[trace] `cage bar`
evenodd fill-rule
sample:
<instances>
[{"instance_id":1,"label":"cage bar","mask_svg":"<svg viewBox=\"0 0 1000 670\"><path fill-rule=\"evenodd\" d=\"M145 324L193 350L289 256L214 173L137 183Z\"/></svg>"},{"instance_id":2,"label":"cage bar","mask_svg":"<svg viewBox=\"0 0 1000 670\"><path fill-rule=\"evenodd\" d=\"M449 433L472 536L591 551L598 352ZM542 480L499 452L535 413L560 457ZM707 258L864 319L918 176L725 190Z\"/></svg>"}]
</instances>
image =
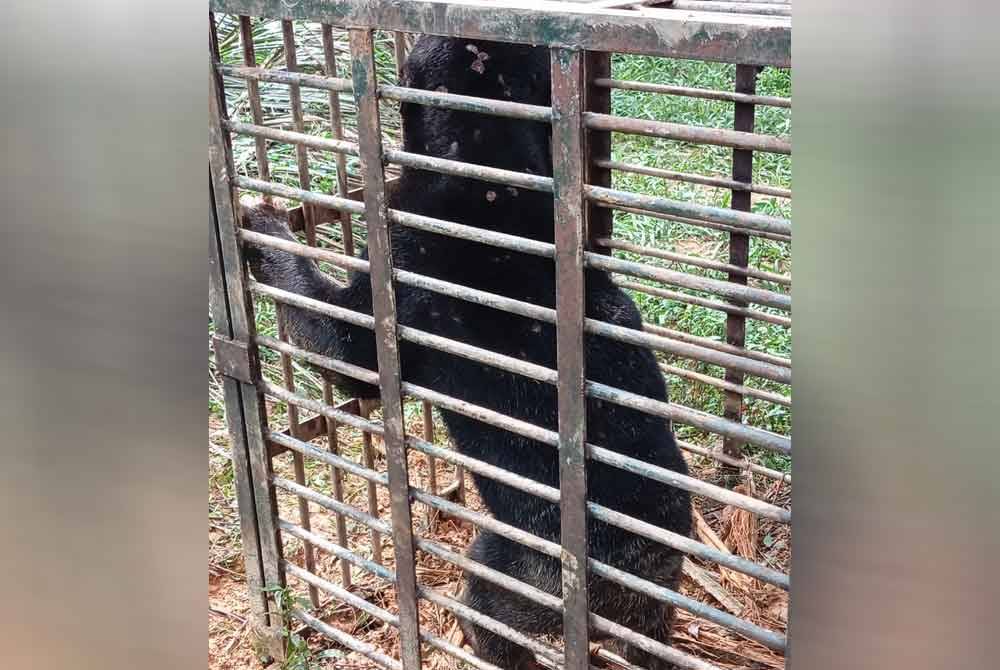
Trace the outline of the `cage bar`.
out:
<instances>
[{"instance_id":1,"label":"cage bar","mask_svg":"<svg viewBox=\"0 0 1000 670\"><path fill-rule=\"evenodd\" d=\"M788 139L753 132L754 105L791 109L791 99L757 94L746 78L761 65L788 67L788 3L735 0L672 3L673 8L653 8L643 1L582 3L461 0L362 3L357 0L212 0L209 6L237 14L243 66L211 60L210 157L219 261L232 288L213 298L213 318L232 312L238 324L223 333L252 360L244 367L255 384L227 377L224 384L235 448L245 456L240 521L256 534L246 556L257 552L258 582L247 564L251 588L280 589L289 574L316 594L328 594L400 631L401 655L397 660L296 608L285 613L275 597L261 598L258 612L276 659L280 657L282 618L290 615L384 668L420 668L420 643L484 670L496 668L419 626L418 598L531 649L542 667L588 668L605 664L611 654L589 654L588 635L611 636L688 670L719 670L713 665L587 611L586 573L669 603L781 653L785 636L586 556L586 524L604 522L787 591L788 575L593 503L586 499L585 463L588 458L784 524L790 520L790 510L587 442L584 423L587 398L610 402L723 437L721 448L678 440L681 449L747 473L790 483L790 477L732 449L734 443L790 454L790 438L742 422L743 397L788 408L789 396L754 387L748 376L787 385L791 377L788 358L750 348L731 329L752 319L789 327L791 277L749 266L750 238L790 242L791 221L749 211L751 194L788 200L791 190L753 181L747 162L756 150L791 154ZM552 124L555 150L552 179L382 147L379 99ZM551 48L553 97L551 108L408 88L399 76L405 33L424 33L545 45ZM388 208L386 163L554 194L556 241L550 244ZM538 305L391 266L392 227L402 226L550 259L556 264L556 303ZM393 282L556 325L558 349L555 369L396 323ZM401 379L398 354L400 339L556 386L559 402L558 430L526 422ZM605 337L716 367L707 374L661 358L663 372L722 391L727 400L722 417L586 380L583 352L584 337ZM410 500L435 513L490 530L562 561L564 586L561 599L506 576L415 533ZM565 654L416 581L417 549L563 614ZM247 279L238 245L269 246L370 276L374 311L365 315ZM725 313L725 342L645 323L640 331L584 317L584 267L610 273L620 287ZM434 444L433 405L537 441L560 451L560 487L547 486ZM378 353L377 371L360 368L291 345L254 332L251 295L321 314L374 331ZM561 506L562 545L526 533L464 505L462 475L466 469ZM734 149L732 176L694 174L612 160L609 142L618 132ZM614 79L610 52L715 60L738 65L735 92ZM720 231L732 241L726 262L668 251L613 238L614 210ZM610 95L615 90L682 96L735 104L736 125L723 129L611 116ZM302 203L289 214L292 230L305 230L307 245L238 229L238 189ZM322 402L295 392L292 362L356 377L381 388L383 421L372 420L373 404L353 400L334 406L334 389L324 381ZM714 207L613 189L610 180L614 171L732 191L732 207ZM257 67L250 26L261 15L281 22L287 70ZM324 61L320 73L298 71L293 20L320 22ZM375 605L349 590L353 565L396 585L399 613ZM259 81L289 86L293 127L270 127L263 118ZM329 138L305 129L300 86L324 90L330 99ZM266 146L272 142L292 145L298 159L299 188L271 182ZM380 559L382 537L393 536L395 571L348 549L347 518L373 534L372 558ZM399 85L377 85L372 30L392 32ZM227 119L222 76L245 80L252 123ZM336 162L336 183L329 193L309 190L309 153L331 152ZM260 178L235 174L229 134L251 137ZM256 366L258 345L279 354L287 388L263 381ZM360 429L364 447L360 465L339 455L337 429L339 425ZM362 478L369 492L367 513L344 503L342 473ZM308 488L304 474L305 458L330 467L332 497ZM267 427L264 395L287 404L293 425L285 434ZM310 504L336 515L336 543L308 529ZM358 142L344 138L339 95L351 92L357 105ZM333 30L350 33L352 77L339 78ZM297 526L277 516L275 486L294 495L303 513ZM345 253L315 247L316 225L339 224ZM423 436L404 434L403 396L421 403ZM340 564L339 584L317 573L311 549L332 554ZM354 257L353 216L366 219L370 261ZM407 448L428 462L429 478L408 487ZM302 567L282 557L281 534L300 539L307 548ZM272 457L290 450L295 480L274 474ZM360 157L364 186L349 189L347 157ZM390 492L391 524L378 518L377 486ZM376 472L373 436L383 439L389 471ZM442 491L438 464L454 466L457 481ZM298 421L299 412L316 413L307 425ZM457 483L460 504L447 499ZM326 448L309 443L323 436Z\"/></svg>"}]
</instances>

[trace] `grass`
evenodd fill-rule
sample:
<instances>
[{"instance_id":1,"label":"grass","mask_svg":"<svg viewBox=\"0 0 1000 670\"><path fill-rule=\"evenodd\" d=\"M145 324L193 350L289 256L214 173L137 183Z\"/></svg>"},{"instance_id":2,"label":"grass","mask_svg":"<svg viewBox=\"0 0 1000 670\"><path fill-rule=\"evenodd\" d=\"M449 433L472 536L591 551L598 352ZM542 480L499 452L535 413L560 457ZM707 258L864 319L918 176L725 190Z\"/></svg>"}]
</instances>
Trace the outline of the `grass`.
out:
<instances>
[{"instance_id":1,"label":"grass","mask_svg":"<svg viewBox=\"0 0 1000 670\"><path fill-rule=\"evenodd\" d=\"M707 175L729 176L731 150L646 137L615 134L613 141L614 160ZM728 233L616 211L614 222L616 239L726 262ZM612 96L613 114L730 129L733 124L733 107L730 103L617 89ZM732 91L736 68L730 65L618 55L613 59L614 78ZM637 292L631 293L647 322L721 341L725 338L725 315L721 312ZM620 172L614 175L615 188L719 207L730 206L730 191ZM671 400L715 415L722 412L724 396L720 390L668 374ZM750 319L747 323L747 347L787 357L791 353L791 329ZM257 62L262 66L283 67L284 55L280 22L255 20L253 28ZM754 268L785 274L791 271L790 245L751 237L750 258ZM300 67L305 72L322 73L323 54L319 24L297 23L295 31ZM748 398L745 404L746 422L782 434L790 433L790 409ZM288 86L262 83L260 89L266 123L273 127L292 128ZM326 91L301 89L307 133L329 137L329 99ZM789 188L791 177L790 157L763 153L754 157L754 181ZM293 186L300 185L295 152L291 145L268 142L268 155L273 181ZM329 192L336 190L336 161L333 153L310 151L311 189ZM235 17L219 17L220 52L224 63L243 64ZM757 132L783 136L790 135L790 110L758 106ZM758 93L790 97L790 73L767 67L758 78ZM379 34L375 43L379 80L396 81L391 35ZM231 116L252 122L244 80L226 79ZM234 160L240 173L257 176L252 137L234 137ZM322 398L322 381L314 372L294 362L297 390L313 398ZM618 251L617 256L704 276L726 278L716 272ZM755 196L752 211L790 218L789 200ZM256 320L259 331L276 337L274 305L266 301L255 301ZM395 104L383 104L382 126L388 142L399 143L399 120ZM275 384L282 384L281 359L275 352L262 350L263 375ZM347 138L355 139L356 119L352 97L346 94L340 96ZM663 357L663 362L721 377L722 369L692 361ZM217 375L211 371L209 412L221 418L222 406ZM348 46L345 33L334 32L341 77L346 75ZM746 385L789 395L788 386L748 377ZM679 437L701 443L711 443L713 437L678 424ZM339 226L321 232L321 243L335 247L341 246ZM789 459L756 453L762 462L787 471ZM285 424L287 411L282 402L269 405L274 423ZM358 183L357 159L349 159L347 167L350 182ZM355 226L356 244L365 243L364 226ZM783 287L755 281L754 285L780 291ZM684 293L692 293L684 289L665 287Z\"/></svg>"}]
</instances>

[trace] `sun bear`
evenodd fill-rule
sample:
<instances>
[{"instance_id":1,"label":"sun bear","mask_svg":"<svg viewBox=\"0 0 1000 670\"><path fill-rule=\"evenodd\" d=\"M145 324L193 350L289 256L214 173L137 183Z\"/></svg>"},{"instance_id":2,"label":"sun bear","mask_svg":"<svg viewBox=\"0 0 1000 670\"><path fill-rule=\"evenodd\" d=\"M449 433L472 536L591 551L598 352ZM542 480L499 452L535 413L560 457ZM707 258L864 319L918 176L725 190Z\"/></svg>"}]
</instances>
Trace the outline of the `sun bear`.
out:
<instances>
[{"instance_id":1,"label":"sun bear","mask_svg":"<svg viewBox=\"0 0 1000 670\"><path fill-rule=\"evenodd\" d=\"M550 104L550 62L547 48L428 36L418 39L405 65L403 84L415 88L546 106ZM551 308L556 304L553 260L392 224L390 231L393 267ZM552 175L551 130L548 124L404 103L401 107L405 151L547 176ZM389 200L392 208L551 243L554 239L552 194L405 167ZM555 326L396 282L395 288L398 323L550 368L556 368ZM402 379L551 430L557 430L556 387L484 364L403 341L399 342ZM690 534L691 519L689 493L604 464L587 461L588 500L684 535ZM588 442L682 473L688 472L667 420L588 397L585 429ZM440 412L453 445L462 453L556 488L559 484L557 449L444 409ZM371 315L371 283L365 273L352 273L346 286L329 279L311 260L273 249L245 245L245 255L257 281ZM681 553L593 518L588 520L589 556L667 587L676 588L680 577ZM666 402L667 386L653 354L647 349L588 334L584 342L587 379ZM281 306L291 340L300 347L374 370L378 369L373 332L308 310ZM561 594L560 561L481 529L468 551L470 558L557 596ZM590 574L590 610L667 644L672 607ZM560 538L559 506L485 477L472 475L482 500L495 518L556 543ZM462 596L466 604L527 634L560 633L562 616L469 573ZM633 302L603 271L585 271L586 316L628 328L641 329L641 315ZM480 657L502 668L531 668L532 652L480 627L461 621L467 639ZM242 210L243 227L292 240L283 211L263 205ZM632 663L659 670L672 666L632 645L620 644L619 651ZM356 397L378 398L376 387L326 372L340 390Z\"/></svg>"}]
</instances>

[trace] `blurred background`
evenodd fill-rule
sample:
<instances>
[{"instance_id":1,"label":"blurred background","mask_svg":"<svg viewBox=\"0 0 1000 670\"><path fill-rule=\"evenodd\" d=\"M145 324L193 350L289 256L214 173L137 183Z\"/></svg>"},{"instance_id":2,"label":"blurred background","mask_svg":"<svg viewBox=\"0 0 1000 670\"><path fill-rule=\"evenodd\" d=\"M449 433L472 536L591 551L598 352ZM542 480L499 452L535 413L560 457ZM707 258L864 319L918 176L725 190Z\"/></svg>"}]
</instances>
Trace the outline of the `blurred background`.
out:
<instances>
[{"instance_id":1,"label":"blurred background","mask_svg":"<svg viewBox=\"0 0 1000 670\"><path fill-rule=\"evenodd\" d=\"M8 668L195 668L205 661L205 273L206 5L199 2L12 3L5 3L0 124L0 240L0 443L5 451L0 473L0 570L5 578L0 630L0 664ZM987 668L996 665L995 604L1000 597L995 568L1000 547L997 373L996 189L1000 151L995 31L999 10L987 1L855 4L794 0L796 332L794 336L796 441L790 668Z\"/></svg>"}]
</instances>

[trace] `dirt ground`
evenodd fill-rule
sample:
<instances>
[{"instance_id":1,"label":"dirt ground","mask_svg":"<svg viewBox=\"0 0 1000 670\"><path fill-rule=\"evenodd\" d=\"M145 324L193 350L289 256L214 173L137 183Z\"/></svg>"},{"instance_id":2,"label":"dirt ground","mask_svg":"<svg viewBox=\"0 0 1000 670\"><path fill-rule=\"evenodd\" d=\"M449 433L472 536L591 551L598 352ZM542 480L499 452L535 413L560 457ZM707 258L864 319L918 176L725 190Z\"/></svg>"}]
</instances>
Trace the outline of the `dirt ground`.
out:
<instances>
[{"instance_id":1,"label":"dirt ground","mask_svg":"<svg viewBox=\"0 0 1000 670\"><path fill-rule=\"evenodd\" d=\"M222 422L210 417L209 528L208 594L209 670L249 670L263 667L249 620L250 610L244 573L238 515L235 502L227 432ZM753 579L696 559L683 579L683 594L783 634L787 628L788 593ZM790 558L788 527L705 499L695 498L696 524L700 541L780 570L787 570ZM761 645L678 609L672 645L723 668L763 670L784 668L784 658ZM320 619L393 655L398 655L398 638L392 626L321 593ZM292 629L303 638L293 658L282 667L290 669L323 668L346 670L377 667L371 661L297 625ZM414 506L415 532L462 554L474 535L472 525L430 513L420 503ZM417 581L448 595L457 595L462 571L449 563L418 550ZM393 613L397 612L393 589L375 576L354 566L350 591ZM426 601L420 601L421 629L459 644L462 640L452 613ZM791 485L757 476L745 478L739 489L776 505L789 506ZM370 530L348 519L346 526L350 549L369 559L375 558ZM344 501L361 509L369 509L368 484L355 476L343 476ZM315 533L335 540L338 521L333 513L310 504L310 522ZM330 495L333 474L325 464L306 462L305 473L310 487ZM359 432L342 426L339 432L340 453L354 460L363 460L363 446ZM342 585L341 569L335 557L315 550L315 574ZM453 670L469 667L445 653L426 647L423 665L434 670ZM410 452L411 483L429 489L428 463L422 454ZM722 475L713 460L695 457L688 459L694 474L707 481L717 481ZM279 491L280 517L298 524L300 511L296 498ZM285 558L302 567L306 549L297 538L285 538ZM290 453L276 458L276 473L290 479L295 475ZM389 493L380 487L376 492L378 517L389 520ZM438 462L438 481L442 487L455 480L454 467ZM473 509L480 508L473 483L466 481L466 505ZM391 538L383 538L382 562L392 569ZM289 586L300 598L309 598L303 584L289 576ZM385 472L385 461L376 444L373 449L375 469ZM412 434L421 435L419 418L406 427ZM325 446L322 437L315 444Z\"/></svg>"}]
</instances>

